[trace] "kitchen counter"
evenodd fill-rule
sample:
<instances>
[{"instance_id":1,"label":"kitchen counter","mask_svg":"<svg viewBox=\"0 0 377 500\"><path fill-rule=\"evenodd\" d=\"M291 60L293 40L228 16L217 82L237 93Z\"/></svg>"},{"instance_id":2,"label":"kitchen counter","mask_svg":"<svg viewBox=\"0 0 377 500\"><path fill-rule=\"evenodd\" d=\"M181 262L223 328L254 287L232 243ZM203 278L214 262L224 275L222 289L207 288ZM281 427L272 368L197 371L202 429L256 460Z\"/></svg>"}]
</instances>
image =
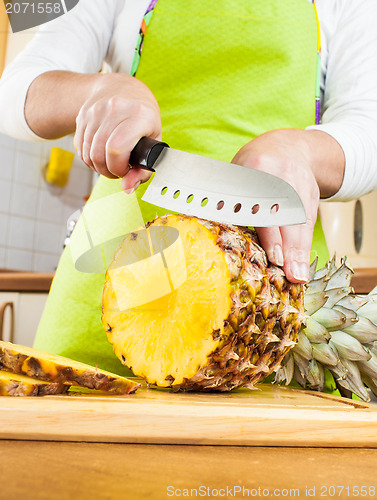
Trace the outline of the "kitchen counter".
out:
<instances>
[{"instance_id":1,"label":"kitchen counter","mask_svg":"<svg viewBox=\"0 0 377 500\"><path fill-rule=\"evenodd\" d=\"M369 293L377 284L377 268L359 268L354 270L355 272L351 280L351 284L354 288L356 293L362 294Z\"/></svg>"},{"instance_id":2,"label":"kitchen counter","mask_svg":"<svg viewBox=\"0 0 377 500\"><path fill-rule=\"evenodd\" d=\"M364 498L373 498L376 486L375 467L377 460L377 410L374 406L345 399L284 387L262 385L254 391L244 389L226 394L176 394L169 392L143 389L132 395L122 397L98 395L49 396L42 398L0 398L0 453L3 458L0 468L1 491L0 498L15 500L20 498L69 500L73 499L156 500L171 497L243 498L282 497L288 498L323 497L351 498L356 490L370 493ZM190 492L201 487L206 496ZM250 492L242 495L242 487ZM257 495L258 487L265 492Z\"/></svg>"},{"instance_id":3,"label":"kitchen counter","mask_svg":"<svg viewBox=\"0 0 377 500\"><path fill-rule=\"evenodd\" d=\"M48 292L50 288L54 275L53 273L39 273L4 270L0 269L0 291L21 291L44 292ZM354 288L356 293L367 293L377 285L377 268L361 268L355 269L355 273L352 279L352 285Z\"/></svg>"},{"instance_id":4,"label":"kitchen counter","mask_svg":"<svg viewBox=\"0 0 377 500\"><path fill-rule=\"evenodd\" d=\"M1 489L0 497L9 500L29 499L38 500L73 500L156 500L170 498L185 498L183 489L204 487L218 490L237 487L254 490L254 494L220 495L217 498L265 498L255 492L258 488L270 490L270 498L311 498L306 493L306 487L313 498L354 498L353 488L373 493L373 487L377 487L375 468L377 461L377 449L343 449L223 446L196 446L51 442L18 441L0 441L0 451L3 458L0 469ZM375 498L374 494L368 495L363 494L363 498ZM190 498L201 498L193 493ZM216 498L209 495L202 498Z\"/></svg>"},{"instance_id":5,"label":"kitchen counter","mask_svg":"<svg viewBox=\"0 0 377 500\"><path fill-rule=\"evenodd\" d=\"M0 270L0 291L34 292L43 292L45 293L49 291L54 275L53 273L39 273L19 271L4 270Z\"/></svg>"}]
</instances>

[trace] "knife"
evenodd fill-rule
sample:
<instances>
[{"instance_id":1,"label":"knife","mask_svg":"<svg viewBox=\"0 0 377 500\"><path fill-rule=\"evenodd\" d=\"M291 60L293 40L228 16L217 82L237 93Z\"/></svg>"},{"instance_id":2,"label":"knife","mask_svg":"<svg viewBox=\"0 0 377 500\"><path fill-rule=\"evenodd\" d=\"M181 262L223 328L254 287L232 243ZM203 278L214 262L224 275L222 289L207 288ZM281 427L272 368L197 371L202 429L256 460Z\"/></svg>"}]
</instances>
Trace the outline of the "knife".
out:
<instances>
[{"instance_id":1,"label":"knife","mask_svg":"<svg viewBox=\"0 0 377 500\"><path fill-rule=\"evenodd\" d=\"M290 184L273 175L242 166L204 157L170 148L166 143L149 138L142 137L131 152L129 163L131 167L138 167L154 172L154 177L143 196L142 200L169 210L223 223L245 226L265 227L301 224L306 222L305 209L299 196Z\"/></svg>"}]
</instances>

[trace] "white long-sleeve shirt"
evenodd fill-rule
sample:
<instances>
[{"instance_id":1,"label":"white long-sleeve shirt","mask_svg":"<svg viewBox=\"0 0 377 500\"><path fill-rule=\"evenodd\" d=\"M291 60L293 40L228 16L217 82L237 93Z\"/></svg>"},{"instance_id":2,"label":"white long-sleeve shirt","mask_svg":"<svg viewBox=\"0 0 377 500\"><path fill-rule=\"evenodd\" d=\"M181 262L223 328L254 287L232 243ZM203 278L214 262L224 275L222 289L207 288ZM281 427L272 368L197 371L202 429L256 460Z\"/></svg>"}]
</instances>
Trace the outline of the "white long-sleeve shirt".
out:
<instances>
[{"instance_id":1,"label":"white long-sleeve shirt","mask_svg":"<svg viewBox=\"0 0 377 500\"><path fill-rule=\"evenodd\" d=\"M377 0L315 0L321 28L322 59L321 78L322 118L320 125L314 125L307 128L322 130L335 138L343 149L346 161L344 180L340 190L331 199L335 201L345 201L359 197L377 187ZM42 73L53 70L64 70L82 73L97 73L105 60L114 72L129 73L132 62L141 21L150 0L81 0L75 8L63 16L42 26L39 31L23 52L6 68L0 81L0 131L16 138L24 140L41 140L27 125L24 114L24 105L28 89L32 81Z\"/></svg>"}]
</instances>

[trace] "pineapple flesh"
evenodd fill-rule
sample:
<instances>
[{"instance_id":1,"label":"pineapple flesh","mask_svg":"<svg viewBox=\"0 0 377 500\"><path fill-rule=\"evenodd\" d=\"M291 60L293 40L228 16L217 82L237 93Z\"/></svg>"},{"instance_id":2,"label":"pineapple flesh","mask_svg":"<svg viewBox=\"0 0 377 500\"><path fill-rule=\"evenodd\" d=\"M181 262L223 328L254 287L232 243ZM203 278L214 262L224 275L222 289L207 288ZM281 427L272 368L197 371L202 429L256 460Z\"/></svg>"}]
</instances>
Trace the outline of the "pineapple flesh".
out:
<instances>
[{"instance_id":1,"label":"pineapple flesh","mask_svg":"<svg viewBox=\"0 0 377 500\"><path fill-rule=\"evenodd\" d=\"M115 394L127 394L135 392L141 385L136 382L105 371L67 358L11 343L0 341L0 370L23 376L21 381L24 387L29 377L29 387L34 383L35 391L31 390L31 395L42 395L48 393L48 389L42 383L37 388L33 379L49 383L56 387L66 385L67 389L71 385L85 387L91 389L106 391Z\"/></svg>"},{"instance_id":2,"label":"pineapple flesh","mask_svg":"<svg viewBox=\"0 0 377 500\"><path fill-rule=\"evenodd\" d=\"M239 228L180 215L159 217L144 229L130 234L124 240L107 272L103 295L103 324L117 357L133 370L134 374L159 387L171 387L176 390L228 390L241 386L252 387L278 368L283 358L295 344L304 319L304 285L288 283L281 269L268 263L265 253L258 244L255 234L247 228ZM186 276L183 284L148 302L150 291L158 281L155 249L148 247L148 234L154 228L175 228L179 237ZM170 246L165 253L166 273L177 265L177 252L170 252L171 259L166 258ZM143 264L121 265L130 261L129 255L140 258ZM146 300L135 305L135 296Z\"/></svg>"}]
</instances>

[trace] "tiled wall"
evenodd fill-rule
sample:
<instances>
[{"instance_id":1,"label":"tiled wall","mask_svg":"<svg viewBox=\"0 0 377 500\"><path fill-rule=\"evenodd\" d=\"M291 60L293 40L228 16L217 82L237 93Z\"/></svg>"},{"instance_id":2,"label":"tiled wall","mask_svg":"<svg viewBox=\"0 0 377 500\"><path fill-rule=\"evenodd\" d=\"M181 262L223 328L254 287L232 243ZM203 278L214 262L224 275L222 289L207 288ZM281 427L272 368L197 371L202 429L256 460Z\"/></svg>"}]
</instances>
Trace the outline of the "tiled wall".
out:
<instances>
[{"instance_id":1,"label":"tiled wall","mask_svg":"<svg viewBox=\"0 0 377 500\"><path fill-rule=\"evenodd\" d=\"M51 148L55 146L75 152L71 136L55 141L37 143L18 141L0 134L0 268L45 272L53 272L56 268L66 234L68 217L85 203L84 198L90 194L93 178L92 172L75 156L67 186L63 188L47 184L42 176L42 169L48 162Z\"/></svg>"}]
</instances>

